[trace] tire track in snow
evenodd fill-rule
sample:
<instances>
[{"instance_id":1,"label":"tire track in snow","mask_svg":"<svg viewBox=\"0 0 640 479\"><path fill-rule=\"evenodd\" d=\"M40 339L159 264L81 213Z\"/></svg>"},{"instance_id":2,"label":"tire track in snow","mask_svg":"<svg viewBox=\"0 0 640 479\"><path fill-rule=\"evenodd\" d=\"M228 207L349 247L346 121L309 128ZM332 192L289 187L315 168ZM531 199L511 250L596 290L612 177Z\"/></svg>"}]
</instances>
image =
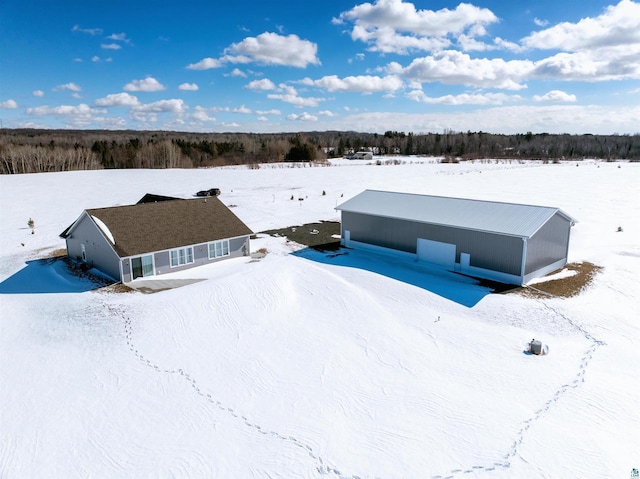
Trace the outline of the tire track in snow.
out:
<instances>
[{"instance_id":1,"label":"tire track in snow","mask_svg":"<svg viewBox=\"0 0 640 479\"><path fill-rule=\"evenodd\" d=\"M141 363L158 373L180 376L189 383L195 393L222 412L244 423L244 425L259 434L290 443L306 452L308 456L317 463L316 470L319 474L328 475L342 479L363 479L363 476L351 475L344 475L336 468L329 465L326 460L309 445L294 436L283 434L277 431L266 429L215 398L215 397L201 389L197 381L186 371L181 368L175 369L166 369L162 368L143 355L136 347L132 339L133 334L131 318L126 313L112 306L106 306L111 313L121 317L124 321L124 328L127 347Z\"/></svg>"},{"instance_id":2,"label":"tire track in snow","mask_svg":"<svg viewBox=\"0 0 640 479\"><path fill-rule=\"evenodd\" d=\"M474 466L464 469L455 469L450 471L444 475L433 475L431 479L452 479L461 474L469 474L475 472L492 471L498 468L503 469L509 469L511 466L511 461L518 453L520 447L524 441L525 435L532 425L544 416L568 391L578 388L580 384L584 382L587 368L593 357L594 352L601 346L606 345L606 342L597 339L582 326L577 323L569 317L554 308L542 299L534 298L546 308L569 323L573 328L584 336L591 344L582 356L577 373L574 380L561 386L554 393L533 415L522 423L521 429L517 432L516 437L509 450L503 457L501 461L497 461L489 466Z\"/></svg>"}]
</instances>

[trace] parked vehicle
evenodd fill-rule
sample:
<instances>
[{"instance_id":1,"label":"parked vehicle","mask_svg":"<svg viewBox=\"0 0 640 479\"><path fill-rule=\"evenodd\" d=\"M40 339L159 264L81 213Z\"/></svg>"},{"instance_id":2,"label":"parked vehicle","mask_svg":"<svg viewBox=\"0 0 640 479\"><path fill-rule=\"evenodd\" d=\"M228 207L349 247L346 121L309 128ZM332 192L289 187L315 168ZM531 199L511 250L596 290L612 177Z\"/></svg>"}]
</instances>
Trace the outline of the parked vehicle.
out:
<instances>
[{"instance_id":1,"label":"parked vehicle","mask_svg":"<svg viewBox=\"0 0 640 479\"><path fill-rule=\"evenodd\" d=\"M218 188L211 188L213 189L197 191L196 196L201 197L218 196L221 194L221 190Z\"/></svg>"}]
</instances>

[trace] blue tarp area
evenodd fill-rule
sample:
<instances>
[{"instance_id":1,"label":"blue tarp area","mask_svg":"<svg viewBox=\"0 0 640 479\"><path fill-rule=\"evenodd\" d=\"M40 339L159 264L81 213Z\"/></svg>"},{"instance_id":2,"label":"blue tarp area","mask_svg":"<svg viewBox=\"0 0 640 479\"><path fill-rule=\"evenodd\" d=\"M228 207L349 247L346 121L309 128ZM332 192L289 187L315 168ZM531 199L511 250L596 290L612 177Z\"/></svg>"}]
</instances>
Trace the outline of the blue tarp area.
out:
<instances>
[{"instance_id":1,"label":"blue tarp area","mask_svg":"<svg viewBox=\"0 0 640 479\"><path fill-rule=\"evenodd\" d=\"M476 280L441 268L437 266L392 256L363 251L341 248L337 251L319 251L312 248L307 248L293 253L293 255L313 261L326 264L361 269L385 276L426 290L449 300L470 308L476 305L487 295L495 291L490 288L483 286Z\"/></svg>"},{"instance_id":2,"label":"blue tarp area","mask_svg":"<svg viewBox=\"0 0 640 479\"><path fill-rule=\"evenodd\" d=\"M0 283L0 294L34 294L57 293L73 293L90 291L114 282L105 278L92 278L79 275L70 270L68 262L63 258L50 258L27 261L24 267Z\"/></svg>"}]
</instances>

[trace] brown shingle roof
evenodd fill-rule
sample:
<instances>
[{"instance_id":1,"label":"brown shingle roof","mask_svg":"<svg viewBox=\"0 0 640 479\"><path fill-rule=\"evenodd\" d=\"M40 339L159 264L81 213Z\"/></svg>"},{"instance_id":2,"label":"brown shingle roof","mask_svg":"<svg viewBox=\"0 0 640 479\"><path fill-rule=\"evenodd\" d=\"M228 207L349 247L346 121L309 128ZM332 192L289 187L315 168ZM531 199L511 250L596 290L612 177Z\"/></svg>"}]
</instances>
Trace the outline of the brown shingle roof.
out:
<instances>
[{"instance_id":1,"label":"brown shingle roof","mask_svg":"<svg viewBox=\"0 0 640 479\"><path fill-rule=\"evenodd\" d=\"M86 210L89 215L97 217L108 227L115 241L114 248L120 257L136 255L240 236L251 235L252 231L216 197L209 197L205 199L186 199Z\"/></svg>"},{"instance_id":2,"label":"brown shingle roof","mask_svg":"<svg viewBox=\"0 0 640 479\"><path fill-rule=\"evenodd\" d=\"M180 199L180 198L154 194L150 193L146 193L136 204L147 203L162 201L175 200Z\"/></svg>"}]
</instances>

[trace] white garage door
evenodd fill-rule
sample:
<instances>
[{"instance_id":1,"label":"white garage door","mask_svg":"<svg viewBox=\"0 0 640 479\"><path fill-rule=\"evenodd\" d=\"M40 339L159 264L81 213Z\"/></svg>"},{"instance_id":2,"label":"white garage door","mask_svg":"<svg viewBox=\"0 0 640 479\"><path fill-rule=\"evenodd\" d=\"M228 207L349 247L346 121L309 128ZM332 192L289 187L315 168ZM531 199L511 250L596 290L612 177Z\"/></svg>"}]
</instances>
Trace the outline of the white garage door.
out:
<instances>
[{"instance_id":1,"label":"white garage door","mask_svg":"<svg viewBox=\"0 0 640 479\"><path fill-rule=\"evenodd\" d=\"M417 255L419 260L449 267L453 269L455 265L456 245L424 239L417 239Z\"/></svg>"}]
</instances>

